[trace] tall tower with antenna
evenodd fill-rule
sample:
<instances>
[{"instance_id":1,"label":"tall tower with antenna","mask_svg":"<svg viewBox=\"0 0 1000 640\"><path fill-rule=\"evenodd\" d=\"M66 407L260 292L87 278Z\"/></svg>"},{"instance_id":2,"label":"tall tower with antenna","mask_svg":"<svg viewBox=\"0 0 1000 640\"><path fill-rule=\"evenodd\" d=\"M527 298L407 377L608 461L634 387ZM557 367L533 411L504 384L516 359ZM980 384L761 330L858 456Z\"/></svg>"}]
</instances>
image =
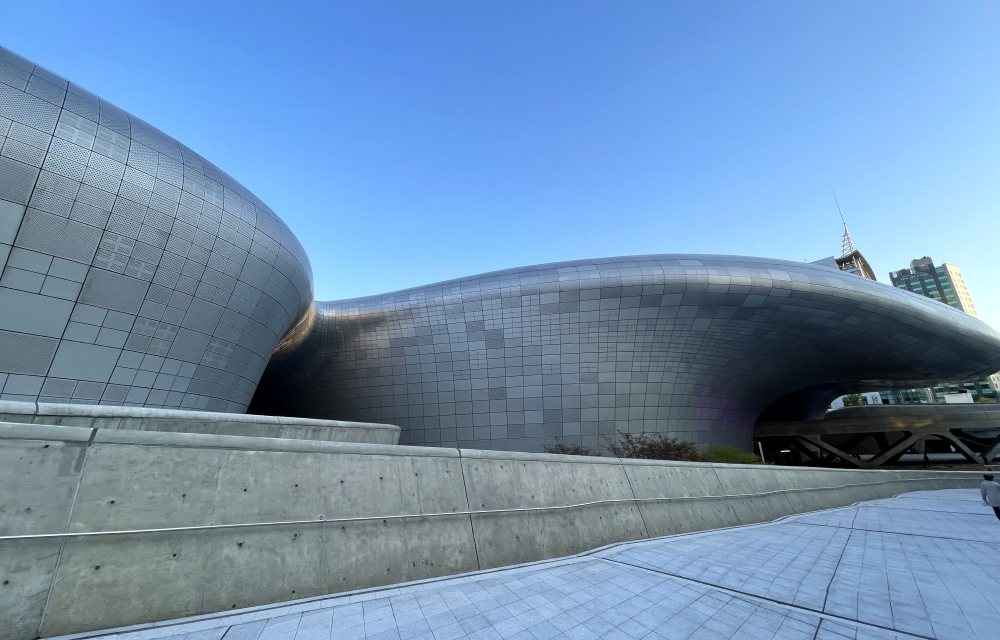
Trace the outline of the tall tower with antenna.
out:
<instances>
[{"instance_id":1,"label":"tall tower with antenna","mask_svg":"<svg viewBox=\"0 0 1000 640\"><path fill-rule=\"evenodd\" d=\"M833 195L844 227L844 234L842 240L842 253L841 257L844 258L855 252L855 249L845 220L838 200L834 191Z\"/></svg>"},{"instance_id":2,"label":"tall tower with antenna","mask_svg":"<svg viewBox=\"0 0 1000 640\"><path fill-rule=\"evenodd\" d=\"M872 280L876 280L874 272L861 253L855 248L839 202L834 191L834 196L844 229L844 233L842 239L841 256L836 258L832 257L816 261L813 264L819 264L857 275Z\"/></svg>"}]
</instances>

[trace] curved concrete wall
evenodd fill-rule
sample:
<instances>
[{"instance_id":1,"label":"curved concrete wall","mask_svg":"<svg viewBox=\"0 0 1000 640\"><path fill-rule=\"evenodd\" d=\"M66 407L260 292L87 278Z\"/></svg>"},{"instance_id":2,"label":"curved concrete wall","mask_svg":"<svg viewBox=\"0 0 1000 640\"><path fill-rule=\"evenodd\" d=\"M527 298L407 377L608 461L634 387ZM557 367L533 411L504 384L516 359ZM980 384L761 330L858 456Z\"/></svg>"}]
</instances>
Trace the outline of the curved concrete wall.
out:
<instances>
[{"instance_id":1,"label":"curved concrete wall","mask_svg":"<svg viewBox=\"0 0 1000 640\"><path fill-rule=\"evenodd\" d=\"M305 250L281 219L255 195L203 157L146 122L0 46L0 400L62 402L244 412L276 343L312 309L312 273Z\"/></svg>"},{"instance_id":2,"label":"curved concrete wall","mask_svg":"<svg viewBox=\"0 0 1000 640\"><path fill-rule=\"evenodd\" d=\"M781 419L805 419L846 391L922 386L939 379L961 379L1000 370L1000 335L986 324L938 301L823 266L762 258L708 255L650 255L555 263L489 273L378 296L319 303L311 334L296 346L275 352L249 408L257 413L398 423L403 444L540 452L555 439L599 449L617 430L657 432L700 443L721 442L750 448L754 423L770 405Z\"/></svg>"},{"instance_id":3,"label":"curved concrete wall","mask_svg":"<svg viewBox=\"0 0 1000 640\"><path fill-rule=\"evenodd\" d=\"M568 555L619 541L770 520L786 514L838 506L913 490L977 486L977 473L827 470L610 459L462 450L112 430L4 423L0 428L0 573L7 582L0 590L0 640L18 640L207 613ZM31 537L44 533L131 531L121 534L74 537ZM237 526L184 529L212 524Z\"/></svg>"},{"instance_id":4,"label":"curved concrete wall","mask_svg":"<svg viewBox=\"0 0 1000 640\"><path fill-rule=\"evenodd\" d=\"M0 401L0 422L84 427L102 429L189 433L378 444L398 444L400 430L398 426L381 424L209 412L108 406L16 402Z\"/></svg>"}]
</instances>

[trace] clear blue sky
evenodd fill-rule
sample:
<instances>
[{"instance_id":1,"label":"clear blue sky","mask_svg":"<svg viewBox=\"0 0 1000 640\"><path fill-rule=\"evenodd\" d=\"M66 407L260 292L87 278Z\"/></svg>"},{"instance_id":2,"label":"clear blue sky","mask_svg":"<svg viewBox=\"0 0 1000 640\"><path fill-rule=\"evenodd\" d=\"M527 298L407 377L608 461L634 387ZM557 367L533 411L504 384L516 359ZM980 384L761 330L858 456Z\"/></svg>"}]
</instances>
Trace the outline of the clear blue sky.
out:
<instances>
[{"instance_id":1,"label":"clear blue sky","mask_svg":"<svg viewBox=\"0 0 1000 640\"><path fill-rule=\"evenodd\" d=\"M1000 329L998 253L1000 179L1000 4L993 2L582 2L187 2L59 2L7 0L0 42L141 117L210 159L266 201L301 238L313 262L318 300L380 293L496 269L568 259L668 252L727 253L812 261L839 252L841 229L831 191L836 190L856 243L882 279L920 255L960 265L983 318Z\"/></svg>"}]
</instances>

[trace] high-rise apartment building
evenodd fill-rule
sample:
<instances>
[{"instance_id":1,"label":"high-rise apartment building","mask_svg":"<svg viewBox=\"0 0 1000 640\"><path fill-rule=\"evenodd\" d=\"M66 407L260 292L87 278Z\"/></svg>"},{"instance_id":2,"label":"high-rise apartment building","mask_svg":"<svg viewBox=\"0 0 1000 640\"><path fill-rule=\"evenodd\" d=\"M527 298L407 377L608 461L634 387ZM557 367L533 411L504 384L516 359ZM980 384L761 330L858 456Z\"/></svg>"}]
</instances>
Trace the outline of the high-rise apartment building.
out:
<instances>
[{"instance_id":1,"label":"high-rise apartment building","mask_svg":"<svg viewBox=\"0 0 1000 640\"><path fill-rule=\"evenodd\" d=\"M936 267L931 258L925 257L911 261L909 269L903 269L889 274L893 286L904 289L932 298L950 305L974 317L979 318L959 267L945 263Z\"/></svg>"},{"instance_id":2,"label":"high-rise apartment building","mask_svg":"<svg viewBox=\"0 0 1000 640\"><path fill-rule=\"evenodd\" d=\"M977 318L978 314L959 267L945 263L937 267L929 256L911 261L910 268L889 273L889 277L893 286L929 297L949 305ZM969 382L951 383L925 390L930 402L952 402L956 394L968 394L972 401L996 401L1000 390L1000 375L995 374L988 379ZM883 392L883 399L895 404L885 396L889 392Z\"/></svg>"}]
</instances>

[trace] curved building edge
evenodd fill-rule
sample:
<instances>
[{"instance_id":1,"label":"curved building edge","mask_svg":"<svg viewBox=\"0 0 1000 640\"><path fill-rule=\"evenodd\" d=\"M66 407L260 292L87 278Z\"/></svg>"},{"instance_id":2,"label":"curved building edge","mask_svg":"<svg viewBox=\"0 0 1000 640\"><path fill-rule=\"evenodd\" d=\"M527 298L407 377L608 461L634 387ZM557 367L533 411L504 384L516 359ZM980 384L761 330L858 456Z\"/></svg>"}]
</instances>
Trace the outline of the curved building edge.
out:
<instances>
[{"instance_id":1,"label":"curved building edge","mask_svg":"<svg viewBox=\"0 0 1000 640\"><path fill-rule=\"evenodd\" d=\"M391 423L402 427L402 444L538 451L555 440L599 449L618 430L659 432L700 443L720 442L748 446L759 415L802 420L823 411L834 397L850 391L912 386L984 374L1000 369L1000 335L984 323L936 301L843 272L815 265L750 257L699 255L655 255L573 261L504 270L376 296L317 304L311 332L295 346L274 356L250 408L253 412Z\"/></svg>"},{"instance_id":2,"label":"curved building edge","mask_svg":"<svg viewBox=\"0 0 1000 640\"><path fill-rule=\"evenodd\" d=\"M200 155L140 119L6 49L0 48L0 313L0 400L136 406L233 412L245 411L275 345L312 307L312 271L304 249L282 220L256 196Z\"/></svg>"}]
</instances>

